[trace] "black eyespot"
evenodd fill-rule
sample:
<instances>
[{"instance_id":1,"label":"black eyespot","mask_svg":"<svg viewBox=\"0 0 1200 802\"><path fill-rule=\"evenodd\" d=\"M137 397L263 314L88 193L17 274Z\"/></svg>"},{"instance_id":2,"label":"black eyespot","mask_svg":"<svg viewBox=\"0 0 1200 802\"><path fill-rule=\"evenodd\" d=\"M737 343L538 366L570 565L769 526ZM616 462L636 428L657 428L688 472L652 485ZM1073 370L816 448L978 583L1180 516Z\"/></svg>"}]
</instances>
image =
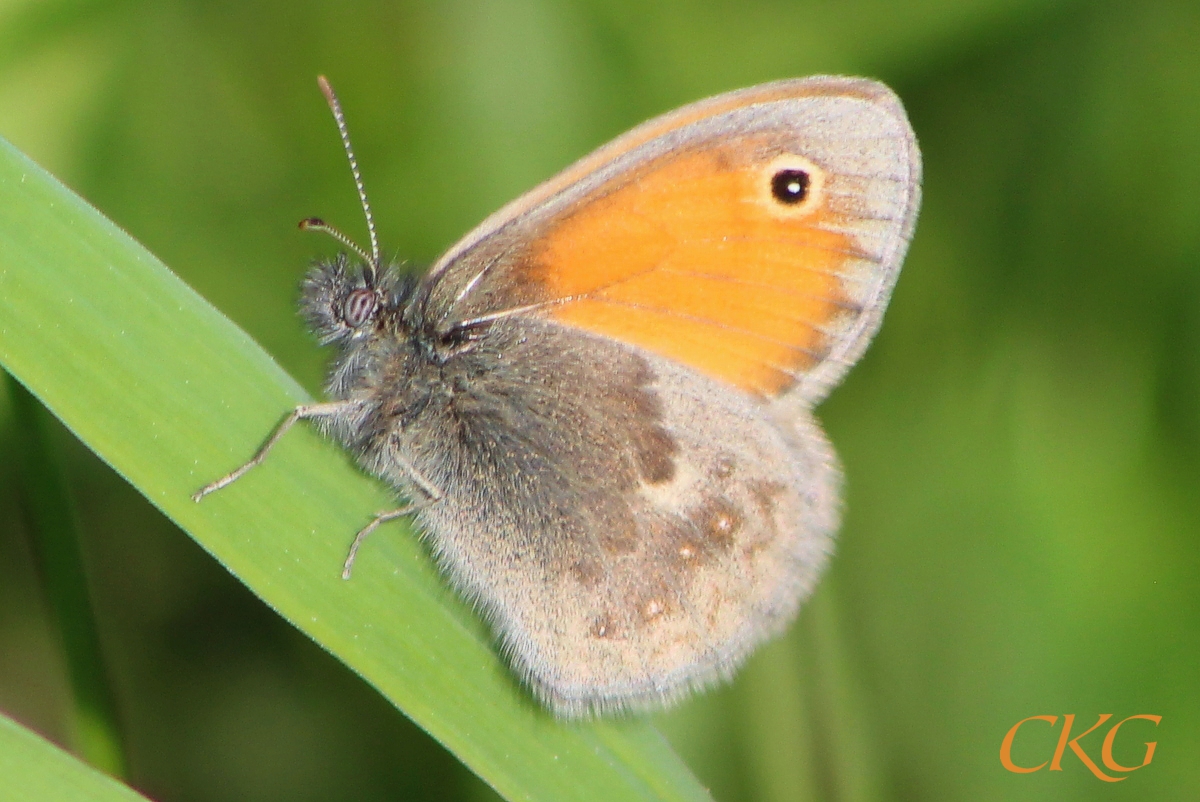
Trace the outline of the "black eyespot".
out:
<instances>
[{"instance_id":1,"label":"black eyespot","mask_svg":"<svg viewBox=\"0 0 1200 802\"><path fill-rule=\"evenodd\" d=\"M810 184L810 176L806 171L798 169L785 169L775 173L771 181L772 193L775 199L786 205L794 205L806 200Z\"/></svg>"},{"instance_id":2,"label":"black eyespot","mask_svg":"<svg viewBox=\"0 0 1200 802\"><path fill-rule=\"evenodd\" d=\"M371 290L363 289L358 289L351 292L346 298L343 305L343 319L347 325L353 328L357 328L372 318L376 311L378 303L375 293Z\"/></svg>"}]
</instances>

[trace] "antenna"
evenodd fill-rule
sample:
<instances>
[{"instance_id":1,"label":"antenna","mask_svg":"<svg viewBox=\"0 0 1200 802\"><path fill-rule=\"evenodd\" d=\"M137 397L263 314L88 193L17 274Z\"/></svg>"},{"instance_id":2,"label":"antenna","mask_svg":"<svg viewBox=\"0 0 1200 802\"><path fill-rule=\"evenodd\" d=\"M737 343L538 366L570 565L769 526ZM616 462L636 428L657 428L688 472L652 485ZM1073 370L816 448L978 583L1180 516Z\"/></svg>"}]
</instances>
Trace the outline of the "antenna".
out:
<instances>
[{"instance_id":1,"label":"antenna","mask_svg":"<svg viewBox=\"0 0 1200 802\"><path fill-rule=\"evenodd\" d=\"M348 236L319 218L314 217L301 220L298 226L301 230L312 230L324 232L332 237L359 257L365 264L374 268L372 257L363 249L351 240Z\"/></svg>"},{"instance_id":2,"label":"antenna","mask_svg":"<svg viewBox=\"0 0 1200 802\"><path fill-rule=\"evenodd\" d=\"M373 217L349 136L342 109L335 93L325 76L321 75L317 77L319 86L326 99L335 119L346 152L367 224L371 247L370 256L360 247L339 231L318 218L310 218L299 223L302 230L318 230L327 233L349 248L365 262L373 277L380 267L380 251Z\"/></svg>"}]
</instances>

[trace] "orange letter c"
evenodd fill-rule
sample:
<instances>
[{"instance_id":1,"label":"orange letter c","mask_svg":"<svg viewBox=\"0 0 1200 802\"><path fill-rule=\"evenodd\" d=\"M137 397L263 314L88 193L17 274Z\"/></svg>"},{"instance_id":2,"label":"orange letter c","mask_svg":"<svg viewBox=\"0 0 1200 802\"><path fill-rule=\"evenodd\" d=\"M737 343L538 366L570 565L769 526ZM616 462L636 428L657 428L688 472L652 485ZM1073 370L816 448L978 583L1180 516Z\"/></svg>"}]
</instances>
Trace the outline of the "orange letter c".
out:
<instances>
[{"instance_id":1,"label":"orange letter c","mask_svg":"<svg viewBox=\"0 0 1200 802\"><path fill-rule=\"evenodd\" d=\"M1003 766L1006 770L1016 773L1033 773L1046 766L1049 761L1045 762L1037 767L1029 768L1017 766L1012 760L1011 755L1012 745L1020 725L1032 720L1039 720L1046 721L1053 727L1057 720L1058 716L1032 716L1017 722L1008 732L1004 738L1000 750L1000 759Z\"/></svg>"}]
</instances>

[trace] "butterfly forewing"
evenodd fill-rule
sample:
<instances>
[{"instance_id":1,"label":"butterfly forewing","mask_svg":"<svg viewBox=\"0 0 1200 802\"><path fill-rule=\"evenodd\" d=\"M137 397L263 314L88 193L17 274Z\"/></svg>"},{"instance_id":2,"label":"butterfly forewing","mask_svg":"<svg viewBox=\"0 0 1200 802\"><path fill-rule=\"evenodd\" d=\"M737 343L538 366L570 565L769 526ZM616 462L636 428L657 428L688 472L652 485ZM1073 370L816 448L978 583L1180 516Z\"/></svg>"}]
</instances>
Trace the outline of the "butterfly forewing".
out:
<instances>
[{"instance_id":1,"label":"butterfly forewing","mask_svg":"<svg viewBox=\"0 0 1200 802\"><path fill-rule=\"evenodd\" d=\"M810 404L818 400L857 357L876 330L910 237L919 201L919 154L899 102L883 86L859 79L819 78L777 83L745 92L753 102L733 103L740 93L695 104L665 117L678 127L653 120L605 149L607 165L589 172L573 167L532 193L541 203L515 202L509 219L489 219L485 237L467 236L465 245L431 272L430 313L444 326L510 314L535 314L654 352L755 395L773 397L795 390Z\"/></svg>"}]
</instances>

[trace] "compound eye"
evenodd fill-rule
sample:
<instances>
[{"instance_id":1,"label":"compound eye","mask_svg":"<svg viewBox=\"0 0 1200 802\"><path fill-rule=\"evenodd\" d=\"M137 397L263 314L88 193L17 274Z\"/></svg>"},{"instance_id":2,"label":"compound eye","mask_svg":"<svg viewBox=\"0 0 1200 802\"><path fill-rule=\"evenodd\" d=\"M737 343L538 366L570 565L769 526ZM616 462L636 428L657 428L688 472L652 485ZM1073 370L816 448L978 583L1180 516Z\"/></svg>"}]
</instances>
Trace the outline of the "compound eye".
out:
<instances>
[{"instance_id":1,"label":"compound eye","mask_svg":"<svg viewBox=\"0 0 1200 802\"><path fill-rule=\"evenodd\" d=\"M375 315L378 305L377 297L373 291L365 289L359 289L351 292L346 298L343 308L343 318L346 324L353 328L357 328L367 322Z\"/></svg>"}]
</instances>

